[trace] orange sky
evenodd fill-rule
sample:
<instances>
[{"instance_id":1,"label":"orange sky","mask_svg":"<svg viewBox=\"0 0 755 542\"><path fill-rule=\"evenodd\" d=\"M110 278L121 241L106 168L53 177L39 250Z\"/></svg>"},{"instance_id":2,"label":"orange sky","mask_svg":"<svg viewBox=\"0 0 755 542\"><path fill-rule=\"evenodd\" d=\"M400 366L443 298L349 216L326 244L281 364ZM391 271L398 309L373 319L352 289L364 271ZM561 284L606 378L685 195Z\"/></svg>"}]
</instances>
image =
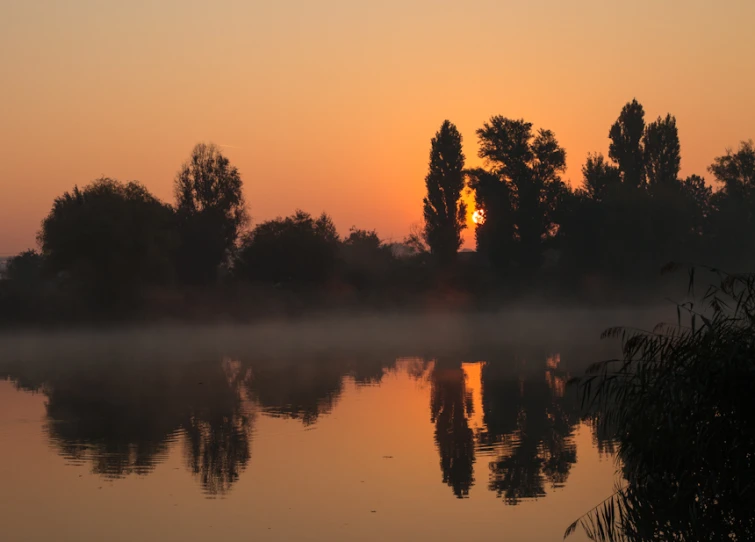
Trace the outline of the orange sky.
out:
<instances>
[{"instance_id":1,"label":"orange sky","mask_svg":"<svg viewBox=\"0 0 755 542\"><path fill-rule=\"evenodd\" d=\"M382 236L399 239L420 219L430 139L445 117L456 123L464 137L468 164L477 163L474 131L493 114L524 118L555 133L567 150L568 178L576 184L587 152L607 150L607 131L625 102L635 96L645 107L648 120L669 112L677 116L682 148L682 174L703 173L713 158L743 139L755 138L754 2L750 0L608 1L407 0L174 1L134 0L130 2L4 0L0 10L0 256L34 246L34 236L55 195L102 175L141 182L160 198L171 200L174 173L197 141L220 143L242 173L252 216L256 222L301 209L315 213L328 210L342 234L352 225L377 229Z\"/></svg>"}]
</instances>

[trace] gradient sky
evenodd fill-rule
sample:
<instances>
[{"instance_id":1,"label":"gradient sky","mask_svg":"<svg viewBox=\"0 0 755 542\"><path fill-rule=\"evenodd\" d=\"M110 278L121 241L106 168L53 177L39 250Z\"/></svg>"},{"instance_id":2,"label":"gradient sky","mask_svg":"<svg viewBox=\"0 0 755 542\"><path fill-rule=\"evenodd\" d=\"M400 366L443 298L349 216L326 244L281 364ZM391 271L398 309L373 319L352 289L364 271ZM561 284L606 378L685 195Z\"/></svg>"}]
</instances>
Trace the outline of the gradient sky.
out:
<instances>
[{"instance_id":1,"label":"gradient sky","mask_svg":"<svg viewBox=\"0 0 755 542\"><path fill-rule=\"evenodd\" d=\"M703 173L713 158L744 139L755 138L755 3L751 0L618 1L386 0L152 1L0 0L0 256L35 246L35 235L55 196L102 175L140 181L159 197L171 201L173 176L197 141L218 142L243 175L247 200L255 222L302 209L314 213L328 210L342 234L352 225L377 229L382 236L400 240L420 219L430 139L446 117L456 123L464 137L469 166L478 163L475 130L493 114L522 118L554 131L567 152L567 180L578 185L587 152L607 150L607 131L625 102L635 97L644 105L648 121L669 111L677 117L682 148L682 174Z\"/></svg>"}]
</instances>

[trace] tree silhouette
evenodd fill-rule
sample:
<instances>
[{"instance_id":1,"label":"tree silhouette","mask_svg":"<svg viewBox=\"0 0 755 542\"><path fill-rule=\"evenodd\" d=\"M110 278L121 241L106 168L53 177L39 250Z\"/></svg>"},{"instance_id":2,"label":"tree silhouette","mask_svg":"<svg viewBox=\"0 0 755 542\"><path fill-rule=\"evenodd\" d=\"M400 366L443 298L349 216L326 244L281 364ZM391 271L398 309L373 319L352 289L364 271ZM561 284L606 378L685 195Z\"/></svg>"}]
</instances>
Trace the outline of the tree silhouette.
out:
<instances>
[{"instance_id":1,"label":"tree silhouette","mask_svg":"<svg viewBox=\"0 0 755 542\"><path fill-rule=\"evenodd\" d=\"M605 160L602 154L597 154L593 155L588 155L586 162L582 169L583 178L582 189L587 197L595 201L601 202L616 194L621 184L621 173L618 167L614 166Z\"/></svg>"},{"instance_id":2,"label":"tree silhouette","mask_svg":"<svg viewBox=\"0 0 755 542\"><path fill-rule=\"evenodd\" d=\"M733 270L750 268L755 262L755 147L751 141L741 143L737 151L728 150L726 154L716 158L709 168L720 188L712 197L713 214L712 219L713 237L712 241L715 263Z\"/></svg>"},{"instance_id":3,"label":"tree silhouette","mask_svg":"<svg viewBox=\"0 0 755 542\"><path fill-rule=\"evenodd\" d=\"M690 254L684 253L689 244L690 229L687 223L689 213L688 202L683 193L684 187L678 178L680 166L680 147L675 118L668 113L665 118L659 118L647 126L643 140L644 150L644 164L648 191L650 198L645 213L651 219L652 236L647 240L649 259L653 267L657 269L669 261L685 260Z\"/></svg>"},{"instance_id":4,"label":"tree silhouette","mask_svg":"<svg viewBox=\"0 0 755 542\"><path fill-rule=\"evenodd\" d=\"M514 193L509 183L501 181L497 174L478 168L468 171L469 185L474 191L476 207L484 212L485 218L483 224L477 224L475 235L477 251L486 257L497 270L504 270L510 264L515 250L516 230L514 211Z\"/></svg>"},{"instance_id":5,"label":"tree silhouette","mask_svg":"<svg viewBox=\"0 0 755 542\"><path fill-rule=\"evenodd\" d=\"M0 321L15 322L27 322L35 319L48 312L43 298L46 287L44 273L44 260L39 252L32 250L28 250L8 259L4 270L0 271Z\"/></svg>"},{"instance_id":6,"label":"tree silhouette","mask_svg":"<svg viewBox=\"0 0 755 542\"><path fill-rule=\"evenodd\" d=\"M8 259L4 270L0 274L0 278L30 285L35 283L41 278L42 272L43 260L41 254L34 250L26 250Z\"/></svg>"},{"instance_id":7,"label":"tree silhouette","mask_svg":"<svg viewBox=\"0 0 755 542\"><path fill-rule=\"evenodd\" d=\"M680 146L675 118L669 114L664 118L659 118L647 126L644 137L644 166L648 185L651 190L660 186L676 185L680 168Z\"/></svg>"},{"instance_id":8,"label":"tree silhouette","mask_svg":"<svg viewBox=\"0 0 755 542\"><path fill-rule=\"evenodd\" d=\"M321 283L330 278L334 272L339 245L339 238L331 218L324 213L317 219L302 211L297 211L293 216L282 218L278 218L259 224L243 240L235 265L236 272L245 279L277 283Z\"/></svg>"},{"instance_id":9,"label":"tree silhouette","mask_svg":"<svg viewBox=\"0 0 755 542\"><path fill-rule=\"evenodd\" d=\"M101 178L81 189L77 187L55 199L52 209L43 222L39 238L45 262L52 273L65 273L77 296L84 297L97 307L112 308L119 304L133 303L143 288L164 283L171 280L173 272L172 259L177 241L174 231L174 216L170 207L158 201L146 189L136 182L123 183L107 178Z\"/></svg>"},{"instance_id":10,"label":"tree silhouette","mask_svg":"<svg viewBox=\"0 0 755 542\"><path fill-rule=\"evenodd\" d=\"M374 230L363 230L351 228L349 235L342 242L340 248L340 256L346 281L358 290L364 290L370 287L375 287L383 285L394 261L390 248L383 243Z\"/></svg>"},{"instance_id":11,"label":"tree silhouette","mask_svg":"<svg viewBox=\"0 0 755 542\"><path fill-rule=\"evenodd\" d=\"M248 220L242 189L242 181L238 171L215 145L200 143L195 146L188 161L180 168L175 180L174 189L181 242L179 256L179 271L183 279L192 283L205 284L213 282L217 277L220 266L227 261L241 230Z\"/></svg>"},{"instance_id":12,"label":"tree silhouette","mask_svg":"<svg viewBox=\"0 0 755 542\"><path fill-rule=\"evenodd\" d=\"M684 221L690 231L691 236L696 238L699 243L704 236L709 234L709 222L711 211L712 187L706 184L703 177L696 175L691 175L682 181L682 192L683 196L686 200L686 206L688 213ZM700 254L704 247L697 247L691 251L694 254Z\"/></svg>"},{"instance_id":13,"label":"tree silhouette","mask_svg":"<svg viewBox=\"0 0 755 542\"><path fill-rule=\"evenodd\" d=\"M637 188L644 185L644 159L642 141L645 132L644 111L643 106L634 99L623 107L619 117L612 126L609 132L610 143L609 148L609 157L616 162L623 175L623 180L627 185Z\"/></svg>"},{"instance_id":14,"label":"tree silhouette","mask_svg":"<svg viewBox=\"0 0 755 542\"><path fill-rule=\"evenodd\" d=\"M425 179L427 195L424 199L424 237L432 254L445 263L453 261L462 242L461 232L466 226L466 205L461 199L461 194L464 187L464 178L463 174L465 157L462 151L462 138L455 125L446 119L431 142L429 171Z\"/></svg>"},{"instance_id":15,"label":"tree silhouette","mask_svg":"<svg viewBox=\"0 0 755 542\"><path fill-rule=\"evenodd\" d=\"M500 116L494 116L477 131L480 143L479 156L485 160L489 168L486 174L473 173L474 177L470 183L490 225L485 230L503 227L503 232L491 236L499 239L508 234L514 236L509 242L496 246L477 246L480 251L492 250L496 251L507 246L515 247L515 252L511 255L522 272L531 272L539 267L543 250L557 234L562 220L562 204L570 192L559 176L565 169L565 151L558 143L552 131L541 129L536 134L532 134L532 124L521 120L513 120ZM496 214L511 212L511 222ZM492 256L491 261L500 262L505 258L500 256Z\"/></svg>"}]
</instances>

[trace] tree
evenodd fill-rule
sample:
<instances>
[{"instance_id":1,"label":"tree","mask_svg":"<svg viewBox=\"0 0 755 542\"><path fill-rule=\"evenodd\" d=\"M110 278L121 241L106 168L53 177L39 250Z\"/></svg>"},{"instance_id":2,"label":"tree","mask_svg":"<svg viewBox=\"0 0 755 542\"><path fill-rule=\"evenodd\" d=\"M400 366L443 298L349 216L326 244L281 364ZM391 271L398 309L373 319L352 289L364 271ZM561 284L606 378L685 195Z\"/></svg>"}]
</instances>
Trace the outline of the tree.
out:
<instances>
[{"instance_id":1,"label":"tree","mask_svg":"<svg viewBox=\"0 0 755 542\"><path fill-rule=\"evenodd\" d=\"M741 143L737 151L728 150L724 156L717 157L709 168L720 188L711 198L713 208L712 218L714 257L714 264L723 266L729 270L750 269L755 262L755 147L751 141Z\"/></svg>"},{"instance_id":2,"label":"tree","mask_svg":"<svg viewBox=\"0 0 755 542\"><path fill-rule=\"evenodd\" d=\"M27 250L7 260L5 269L0 270L0 321L19 322L39 318L46 307L42 297L45 285L43 273L44 258L35 250Z\"/></svg>"},{"instance_id":3,"label":"tree","mask_svg":"<svg viewBox=\"0 0 755 542\"><path fill-rule=\"evenodd\" d=\"M668 113L665 118L659 118L647 126L643 140L644 165L648 195L647 208L636 210L647 215L651 222L651 236L646 245L653 267L657 269L670 261L686 260L690 255L687 250L690 240L689 211L687 198L683 196L683 187L678 178L680 166L680 147L675 118Z\"/></svg>"},{"instance_id":4,"label":"tree","mask_svg":"<svg viewBox=\"0 0 755 542\"><path fill-rule=\"evenodd\" d=\"M382 242L374 230L363 230L352 227L348 237L340 244L340 258L346 281L357 289L361 290L385 282L394 259L390 248Z\"/></svg>"},{"instance_id":5,"label":"tree","mask_svg":"<svg viewBox=\"0 0 755 542\"><path fill-rule=\"evenodd\" d=\"M509 184L502 181L498 175L480 168L468 171L469 185L474 192L476 208L481 210L484 214L484 221L476 225L475 234L477 252L484 255L496 269L503 270L509 262L515 249L514 199L513 190Z\"/></svg>"},{"instance_id":6,"label":"tree","mask_svg":"<svg viewBox=\"0 0 755 542\"><path fill-rule=\"evenodd\" d=\"M485 211L486 226L478 239L488 237L497 238L496 246L477 246L481 251L498 250L507 246L515 247L514 261L525 273L539 268L542 251L558 233L561 220L562 204L570 192L559 176L565 169L565 151L558 143L552 131L541 129L536 134L532 134L532 124L521 120L514 120L495 115L477 131L480 143L479 156L486 161L489 170L473 172L470 184L475 191L478 204ZM492 261L502 262L504 258L500 254L492 257ZM500 235L490 231L496 228L502 228ZM512 239L504 241L503 235L513 235ZM510 221L500 214L511 213Z\"/></svg>"},{"instance_id":7,"label":"tree","mask_svg":"<svg viewBox=\"0 0 755 542\"><path fill-rule=\"evenodd\" d=\"M669 114L664 118L658 117L658 119L647 126L644 137L644 164L648 186L652 189L667 186L676 185L680 167L680 146L675 118Z\"/></svg>"},{"instance_id":8,"label":"tree","mask_svg":"<svg viewBox=\"0 0 755 542\"><path fill-rule=\"evenodd\" d=\"M4 270L0 274L0 278L16 282L25 285L34 285L41 279L42 273L43 259L40 253L34 250L26 250L8 259Z\"/></svg>"},{"instance_id":9,"label":"tree","mask_svg":"<svg viewBox=\"0 0 755 542\"><path fill-rule=\"evenodd\" d=\"M429 171L425 179L427 195L424 199L424 216L425 222L424 237L433 255L446 264L455 259L462 242L461 232L466 226L466 205L461 200L461 194L464 187L464 179L463 174L465 158L462 149L462 138L455 125L446 119L431 142Z\"/></svg>"},{"instance_id":10,"label":"tree","mask_svg":"<svg viewBox=\"0 0 755 542\"><path fill-rule=\"evenodd\" d=\"M179 256L179 272L184 279L193 283L207 284L216 280L219 268L228 258L248 218L242 190L242 180L238 171L214 144L199 143L195 146L190 157L177 174L174 187L181 240Z\"/></svg>"},{"instance_id":11,"label":"tree","mask_svg":"<svg viewBox=\"0 0 755 542\"><path fill-rule=\"evenodd\" d=\"M259 224L244 238L234 267L238 275L251 280L279 283L320 283L331 277L335 269L339 238L331 218L324 213L318 218L314 218L309 214L299 210L291 217L279 218Z\"/></svg>"},{"instance_id":12,"label":"tree","mask_svg":"<svg viewBox=\"0 0 755 542\"><path fill-rule=\"evenodd\" d=\"M729 195L736 196L755 190L755 146L752 140L741 142L738 151L727 150L726 155L715 158L714 163L709 167L709 171L713 174L718 182L722 184L722 191Z\"/></svg>"},{"instance_id":13,"label":"tree","mask_svg":"<svg viewBox=\"0 0 755 542\"><path fill-rule=\"evenodd\" d=\"M703 177L696 175L691 175L682 181L682 193L686 200L689 211L689 215L686 221L692 232L697 236L701 236L707 234L707 222L710 216L711 208L712 188L706 184Z\"/></svg>"},{"instance_id":14,"label":"tree","mask_svg":"<svg viewBox=\"0 0 755 542\"><path fill-rule=\"evenodd\" d=\"M623 107L619 117L612 126L609 132L610 143L609 148L609 157L617 163L623 175L624 183L634 187L644 186L644 161L642 139L645 131L644 112L643 106L634 99Z\"/></svg>"},{"instance_id":15,"label":"tree","mask_svg":"<svg viewBox=\"0 0 755 542\"><path fill-rule=\"evenodd\" d=\"M621 173L618 167L611 164L605 160L602 154L595 154L593 155L588 155L587 160L582 169L583 177L582 189L584 190L586 196L592 200L598 201L602 201L610 194L615 194L621 183Z\"/></svg>"},{"instance_id":16,"label":"tree","mask_svg":"<svg viewBox=\"0 0 755 542\"><path fill-rule=\"evenodd\" d=\"M118 303L131 303L144 288L169 282L173 275L172 259L177 242L174 230L174 217L172 209L155 198L141 185L135 182L123 183L107 178L100 178L82 189L76 188L55 199L52 209L44 220L38 237L47 266L55 274L63 273L80 295L102 308L111 308Z\"/></svg>"}]
</instances>

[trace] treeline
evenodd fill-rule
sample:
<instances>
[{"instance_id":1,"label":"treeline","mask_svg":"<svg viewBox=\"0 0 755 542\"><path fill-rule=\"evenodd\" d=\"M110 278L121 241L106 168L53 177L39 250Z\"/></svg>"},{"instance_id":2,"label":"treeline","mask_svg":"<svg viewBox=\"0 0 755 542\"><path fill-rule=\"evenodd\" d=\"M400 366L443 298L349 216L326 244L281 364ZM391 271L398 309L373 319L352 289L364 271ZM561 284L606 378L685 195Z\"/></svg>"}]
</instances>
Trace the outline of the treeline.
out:
<instances>
[{"instance_id":1,"label":"treeline","mask_svg":"<svg viewBox=\"0 0 755 542\"><path fill-rule=\"evenodd\" d=\"M479 223L475 231L478 255L496 271L496 275L527 284L549 272L566 280L562 284L577 288L597 279L619 280L619 284L655 276L668 261L698 262L733 270L750 269L755 261L755 149L751 140L715 159L709 169L715 185L711 186L699 175L680 178L681 151L675 117L668 114L646 125L643 107L635 100L625 105L615 123L610 127L608 160L601 153L587 156L581 186L572 190L560 177L565 172L566 154L551 130L533 130L531 122L494 116L477 131L480 158L486 163L484 168L465 170L460 134L447 120L433 140L425 204L425 237L432 253L443 259L457 254L461 230L466 227L462 175L474 193Z\"/></svg>"},{"instance_id":2,"label":"treeline","mask_svg":"<svg viewBox=\"0 0 755 542\"><path fill-rule=\"evenodd\" d=\"M356 303L392 289L415 291L423 277L420 263L400 255L412 250L402 244L390 245L380 240L376 232L352 228L346 238L341 238L327 213L316 217L302 211L250 227L240 174L215 145L198 144L175 177L173 205L161 202L139 183L102 178L57 197L38 234L39 251L29 250L9 259L0 282L0 318L6 322L115 319L150 315L180 318L266 314L274 310L295 311L305 305L326 303L331 297ZM398 290L390 298L402 298Z\"/></svg>"},{"instance_id":3,"label":"treeline","mask_svg":"<svg viewBox=\"0 0 755 542\"><path fill-rule=\"evenodd\" d=\"M8 322L117 318L152 314L165 317L242 316L315 307L496 304L529 293L576 300L633 297L633 284L649 285L667 261L701 262L731 270L750 269L755 261L755 147L749 141L715 159L709 169L714 182L712 187L700 176L679 177L681 152L675 118L669 114L646 125L642 106L636 101L626 104L609 131L609 155L588 155L581 185L573 189L563 181L566 153L551 130L534 130L530 122L495 115L476 132L484 168L466 169L460 132L446 120L432 140L423 211L424 227L400 243L386 243L373 231L354 228L342 239L327 213L316 217L301 211L251 227L240 174L215 145L198 144L175 176L173 204L161 202L139 183L102 178L57 197L38 234L39 251L27 251L9 260L0 279L0 320ZM465 189L474 192L476 253L459 252L466 223Z\"/></svg>"}]
</instances>

